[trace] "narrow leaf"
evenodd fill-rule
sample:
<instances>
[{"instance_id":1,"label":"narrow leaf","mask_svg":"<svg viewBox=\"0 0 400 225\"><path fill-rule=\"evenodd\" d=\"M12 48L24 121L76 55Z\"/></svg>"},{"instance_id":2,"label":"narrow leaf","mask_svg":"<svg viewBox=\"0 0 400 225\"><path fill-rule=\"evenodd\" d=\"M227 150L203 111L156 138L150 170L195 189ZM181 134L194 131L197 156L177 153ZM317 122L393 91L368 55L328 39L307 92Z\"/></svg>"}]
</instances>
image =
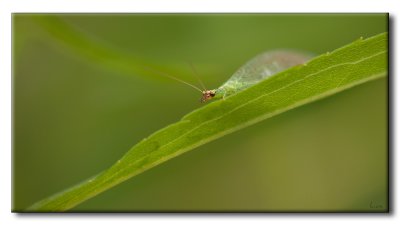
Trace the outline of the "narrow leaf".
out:
<instances>
[{"instance_id":1,"label":"narrow leaf","mask_svg":"<svg viewBox=\"0 0 400 225\"><path fill-rule=\"evenodd\" d=\"M145 62L138 58L121 50L111 46L106 43L91 36L77 29L66 22L58 16L49 14L50 15L38 15L32 18L52 37L68 49L86 59L111 70L121 72L125 74L139 74L145 76L154 76L154 72L150 71Z\"/></svg>"},{"instance_id":2,"label":"narrow leaf","mask_svg":"<svg viewBox=\"0 0 400 225\"><path fill-rule=\"evenodd\" d=\"M153 65L129 52L111 45L108 43L99 39L94 36L84 32L73 26L57 15L47 14L49 15L36 15L34 18L36 23L51 37L68 50L83 59L103 68L110 70L108 71L116 72L130 76L133 75L148 79L149 77L158 78L162 77L167 72L176 75L181 73L177 66L186 64L186 62L178 64L170 61L168 66ZM209 70L215 70L214 66L202 64L202 68L206 67Z\"/></svg>"},{"instance_id":3,"label":"narrow leaf","mask_svg":"<svg viewBox=\"0 0 400 225\"><path fill-rule=\"evenodd\" d=\"M305 65L298 66L282 72L256 85L223 100L216 101L190 113L177 122L158 131L134 146L119 160L107 170L92 178L78 185L37 203L27 210L32 211L62 211L67 210L92 197L136 175L185 152L230 133L278 114L339 92L365 82L386 76L388 67L387 34L384 33L365 40L360 39L355 42L330 53L319 56Z\"/></svg>"}]
</instances>

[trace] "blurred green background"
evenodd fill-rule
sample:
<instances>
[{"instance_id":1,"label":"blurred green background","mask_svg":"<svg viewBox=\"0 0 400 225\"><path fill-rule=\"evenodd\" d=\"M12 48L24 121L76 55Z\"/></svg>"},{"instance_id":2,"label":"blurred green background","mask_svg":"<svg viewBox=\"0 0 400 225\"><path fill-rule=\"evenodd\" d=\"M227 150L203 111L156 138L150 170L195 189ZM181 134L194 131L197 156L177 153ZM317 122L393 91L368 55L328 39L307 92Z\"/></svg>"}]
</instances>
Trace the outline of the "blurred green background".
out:
<instances>
[{"instance_id":1,"label":"blurred green background","mask_svg":"<svg viewBox=\"0 0 400 225\"><path fill-rule=\"evenodd\" d=\"M161 128L179 120L184 115L201 106L199 93L181 84L155 74L122 70L98 58L84 54L87 45L70 46L60 39L76 35L88 39L91 43L136 59L131 66L144 63L163 69L187 81L195 83L188 62L192 61L203 80L209 88L217 87L230 77L238 67L257 54L270 49L297 49L320 54L336 49L361 37L365 38L388 30L388 18L386 14L141 14L42 14L13 14L13 210L22 210L35 202L91 177L110 166L140 140ZM74 211L332 211L387 211L388 198L388 118L387 79L380 79L356 87L320 101L295 109L204 145L133 178L77 206ZM65 25L52 24L53 19ZM54 35L54 29L62 35Z\"/></svg>"}]
</instances>

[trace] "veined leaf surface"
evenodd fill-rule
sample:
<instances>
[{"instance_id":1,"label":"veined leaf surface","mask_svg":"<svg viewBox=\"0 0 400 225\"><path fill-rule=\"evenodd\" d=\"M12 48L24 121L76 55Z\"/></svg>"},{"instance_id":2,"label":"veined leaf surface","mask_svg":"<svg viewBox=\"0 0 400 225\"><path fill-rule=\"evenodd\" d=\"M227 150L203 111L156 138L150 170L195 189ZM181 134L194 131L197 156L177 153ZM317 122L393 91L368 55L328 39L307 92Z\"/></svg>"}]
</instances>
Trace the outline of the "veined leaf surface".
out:
<instances>
[{"instance_id":1,"label":"veined leaf surface","mask_svg":"<svg viewBox=\"0 0 400 225\"><path fill-rule=\"evenodd\" d=\"M365 82L386 76L388 65L387 33L383 33L365 40L360 39L346 46L315 58L305 65L297 66L282 72L245 90L221 100L213 102L184 116L181 120L156 132L131 148L124 156L108 169L96 176L78 185L37 203L27 210L34 211L62 211L70 209L82 202L140 173L172 158L206 143L250 125L291 109L331 95Z\"/></svg>"}]
</instances>

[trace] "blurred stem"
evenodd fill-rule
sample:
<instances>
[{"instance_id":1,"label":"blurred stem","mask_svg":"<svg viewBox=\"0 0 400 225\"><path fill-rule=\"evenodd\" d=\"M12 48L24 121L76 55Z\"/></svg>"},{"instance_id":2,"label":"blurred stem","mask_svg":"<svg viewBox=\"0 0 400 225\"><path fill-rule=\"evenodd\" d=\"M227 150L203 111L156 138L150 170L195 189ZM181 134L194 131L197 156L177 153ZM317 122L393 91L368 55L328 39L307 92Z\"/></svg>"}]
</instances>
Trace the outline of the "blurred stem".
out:
<instances>
[{"instance_id":1,"label":"blurred stem","mask_svg":"<svg viewBox=\"0 0 400 225\"><path fill-rule=\"evenodd\" d=\"M156 69L156 66L148 64L143 60L128 53L117 49L100 40L97 39L77 29L70 25L61 18L54 15L39 15L32 18L53 38L75 53L92 62L114 72L117 71L125 74L141 76L146 78L151 77L159 76L161 72L167 70L164 68L160 69ZM170 72L177 72L168 70Z\"/></svg>"}]
</instances>

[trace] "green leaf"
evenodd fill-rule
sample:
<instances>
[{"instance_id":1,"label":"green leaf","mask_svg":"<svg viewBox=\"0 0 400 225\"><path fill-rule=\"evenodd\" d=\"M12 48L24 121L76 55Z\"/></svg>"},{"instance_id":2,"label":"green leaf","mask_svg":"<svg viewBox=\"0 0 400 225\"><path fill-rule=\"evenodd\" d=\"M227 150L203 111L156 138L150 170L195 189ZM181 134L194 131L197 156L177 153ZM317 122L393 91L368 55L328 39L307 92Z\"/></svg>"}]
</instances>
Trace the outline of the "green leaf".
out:
<instances>
[{"instance_id":1,"label":"green leaf","mask_svg":"<svg viewBox=\"0 0 400 225\"><path fill-rule=\"evenodd\" d=\"M36 15L34 18L36 23L50 36L68 50L79 56L83 59L108 70L130 76L135 75L147 79L151 77L160 78L160 75L166 72L173 74L180 74L179 63L169 61L169 65L163 65L163 66L151 64L141 58L134 55L130 52L125 51L99 39L74 27L57 15L47 14L49 15ZM209 71L211 70L215 72L217 70L212 66L203 64L202 67Z\"/></svg>"},{"instance_id":2,"label":"green leaf","mask_svg":"<svg viewBox=\"0 0 400 225\"><path fill-rule=\"evenodd\" d=\"M70 25L58 16L49 14L50 15L37 15L33 17L38 24L52 37L70 50L88 60L111 70L120 72L124 74L138 74L145 77L154 76L154 71L151 71L149 66L146 66L146 62L130 54L119 49L117 49L77 29Z\"/></svg>"},{"instance_id":3,"label":"green leaf","mask_svg":"<svg viewBox=\"0 0 400 225\"><path fill-rule=\"evenodd\" d=\"M111 167L98 175L58 194L35 204L27 210L32 211L62 211L70 209L84 201L132 177L181 154L225 135L278 114L339 92L365 82L386 76L388 64L387 39L387 32L365 40L360 39L346 46L315 58L305 65L297 66L282 72L243 91L222 100L216 101L190 113L177 122L158 131L134 146L119 160Z\"/></svg>"}]
</instances>

